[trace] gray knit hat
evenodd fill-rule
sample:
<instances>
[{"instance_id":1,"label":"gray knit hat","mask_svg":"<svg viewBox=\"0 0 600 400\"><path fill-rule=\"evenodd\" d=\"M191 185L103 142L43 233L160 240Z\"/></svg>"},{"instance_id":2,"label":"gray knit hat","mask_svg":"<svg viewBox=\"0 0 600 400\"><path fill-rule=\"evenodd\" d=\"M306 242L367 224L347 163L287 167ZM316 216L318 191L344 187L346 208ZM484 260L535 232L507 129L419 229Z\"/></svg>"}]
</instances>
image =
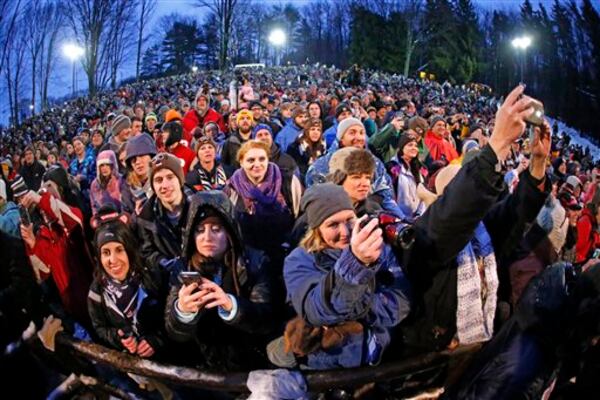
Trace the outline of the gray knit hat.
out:
<instances>
[{"instance_id":1,"label":"gray knit hat","mask_svg":"<svg viewBox=\"0 0 600 400\"><path fill-rule=\"evenodd\" d=\"M332 183L322 183L310 187L304 194L301 201L301 208L306 214L309 228L314 229L320 226L323 221L337 212L347 210L354 210L352 203L348 195L341 186L336 185Z\"/></svg>"},{"instance_id":2,"label":"gray knit hat","mask_svg":"<svg viewBox=\"0 0 600 400\"><path fill-rule=\"evenodd\" d=\"M125 115L120 114L113 120L112 129L112 134L114 135L118 135L122 130L127 129L131 127L131 122L130 118Z\"/></svg>"},{"instance_id":3,"label":"gray knit hat","mask_svg":"<svg viewBox=\"0 0 600 400\"><path fill-rule=\"evenodd\" d=\"M345 119L338 124L337 129L336 137L338 141L340 141L345 133L351 126L358 125L364 128L365 128L363 123L358 119L353 117L350 117Z\"/></svg>"}]
</instances>

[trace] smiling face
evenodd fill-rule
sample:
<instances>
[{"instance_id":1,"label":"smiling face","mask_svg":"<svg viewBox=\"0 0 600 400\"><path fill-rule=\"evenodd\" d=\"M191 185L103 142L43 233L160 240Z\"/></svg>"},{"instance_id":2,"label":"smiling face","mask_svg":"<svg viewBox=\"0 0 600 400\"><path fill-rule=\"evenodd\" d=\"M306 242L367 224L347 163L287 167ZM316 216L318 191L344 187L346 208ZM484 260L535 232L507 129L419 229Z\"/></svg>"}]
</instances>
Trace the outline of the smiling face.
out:
<instances>
[{"instance_id":1,"label":"smiling face","mask_svg":"<svg viewBox=\"0 0 600 400\"><path fill-rule=\"evenodd\" d=\"M85 154L85 146L82 141L78 140L74 140L73 143L74 150L76 155L79 156L81 156Z\"/></svg>"},{"instance_id":2,"label":"smiling face","mask_svg":"<svg viewBox=\"0 0 600 400\"><path fill-rule=\"evenodd\" d=\"M100 262L105 272L112 278L118 281L124 281L126 278L130 268L128 255L123 244L119 242L108 242L103 245L100 250Z\"/></svg>"},{"instance_id":3,"label":"smiling face","mask_svg":"<svg viewBox=\"0 0 600 400\"><path fill-rule=\"evenodd\" d=\"M446 131L446 124L445 122L440 120L441 121L437 121L433 127L431 129L433 133L439 137L443 137Z\"/></svg>"},{"instance_id":4,"label":"smiling face","mask_svg":"<svg viewBox=\"0 0 600 400\"><path fill-rule=\"evenodd\" d=\"M371 174L366 174L356 174L348 175L344 181L342 186L350 198L353 203L357 203L362 201L366 199L369 193L371 188L372 178Z\"/></svg>"},{"instance_id":5,"label":"smiling face","mask_svg":"<svg viewBox=\"0 0 600 400\"><path fill-rule=\"evenodd\" d=\"M416 141L410 141L404 146L403 151L402 158L409 161L413 159L418 156L419 151L418 146Z\"/></svg>"},{"instance_id":6,"label":"smiling face","mask_svg":"<svg viewBox=\"0 0 600 400\"><path fill-rule=\"evenodd\" d=\"M153 188L158 198L164 206L168 208L179 205L182 200L182 193L181 184L174 172L167 168L163 168L154 173L152 182Z\"/></svg>"},{"instance_id":7,"label":"smiling face","mask_svg":"<svg viewBox=\"0 0 600 400\"><path fill-rule=\"evenodd\" d=\"M328 248L343 250L349 245L352 228L356 220L355 212L351 210L343 210L332 215L322 222L318 229L321 236Z\"/></svg>"},{"instance_id":8,"label":"smiling face","mask_svg":"<svg viewBox=\"0 0 600 400\"><path fill-rule=\"evenodd\" d=\"M353 147L361 149L365 147L366 139L366 135L365 128L360 125L352 125L346 130L341 139L340 142L341 147Z\"/></svg>"},{"instance_id":9,"label":"smiling face","mask_svg":"<svg viewBox=\"0 0 600 400\"><path fill-rule=\"evenodd\" d=\"M195 240L196 250L202 257L215 259L216 260L221 260L228 248L228 240L225 228L222 224L214 222L205 222L200 222L195 231Z\"/></svg>"},{"instance_id":10,"label":"smiling face","mask_svg":"<svg viewBox=\"0 0 600 400\"><path fill-rule=\"evenodd\" d=\"M266 152L262 149L254 148L247 151L240 163L241 167L244 171L246 175L253 183L257 184L263 181L266 174L269 160Z\"/></svg>"}]
</instances>

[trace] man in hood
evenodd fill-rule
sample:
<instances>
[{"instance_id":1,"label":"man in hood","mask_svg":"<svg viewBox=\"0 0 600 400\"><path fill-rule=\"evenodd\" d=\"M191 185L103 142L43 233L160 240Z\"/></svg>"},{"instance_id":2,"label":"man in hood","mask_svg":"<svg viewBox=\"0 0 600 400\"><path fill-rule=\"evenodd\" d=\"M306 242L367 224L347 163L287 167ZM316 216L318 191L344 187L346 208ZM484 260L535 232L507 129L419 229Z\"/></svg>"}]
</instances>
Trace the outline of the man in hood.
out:
<instances>
[{"instance_id":1,"label":"man in hood","mask_svg":"<svg viewBox=\"0 0 600 400\"><path fill-rule=\"evenodd\" d=\"M225 132L226 130L223 118L217 111L210 107L210 100L209 95L200 89L196 95L194 103L194 107L187 111L182 120L184 139L189 143L191 143L193 130L197 127L203 128L204 125L209 122L213 122L217 124L221 132Z\"/></svg>"}]
</instances>

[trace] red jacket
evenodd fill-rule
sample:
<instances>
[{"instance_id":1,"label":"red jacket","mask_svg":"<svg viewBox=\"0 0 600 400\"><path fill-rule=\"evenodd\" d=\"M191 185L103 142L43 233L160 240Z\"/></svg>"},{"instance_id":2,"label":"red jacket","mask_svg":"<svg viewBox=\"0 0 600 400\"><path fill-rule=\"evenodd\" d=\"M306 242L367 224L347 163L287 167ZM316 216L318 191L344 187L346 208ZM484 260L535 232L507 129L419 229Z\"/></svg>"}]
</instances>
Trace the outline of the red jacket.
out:
<instances>
[{"instance_id":1,"label":"red jacket","mask_svg":"<svg viewBox=\"0 0 600 400\"><path fill-rule=\"evenodd\" d=\"M187 112L183 118L182 122L183 130L183 138L190 144L192 140L192 131L197 127L203 128L206 123L211 122L216 123L219 128L219 132L226 132L224 121L222 115L216 111L212 108L208 109L204 117L200 117L196 110L192 108Z\"/></svg>"},{"instance_id":2,"label":"red jacket","mask_svg":"<svg viewBox=\"0 0 600 400\"><path fill-rule=\"evenodd\" d=\"M176 147L170 149L169 152L184 161L184 165L183 168L184 172L184 176L186 176L190 168L191 164L196 156L194 152L188 147L178 143Z\"/></svg>"},{"instance_id":3,"label":"red jacket","mask_svg":"<svg viewBox=\"0 0 600 400\"><path fill-rule=\"evenodd\" d=\"M577 233L576 254L576 258L575 262L578 263L587 261L591 256L593 252L600 243L600 236L597 231L597 224L595 220L595 217L586 207L577 223Z\"/></svg>"},{"instance_id":4,"label":"red jacket","mask_svg":"<svg viewBox=\"0 0 600 400\"><path fill-rule=\"evenodd\" d=\"M86 323L89 319L87 308L87 295L92 279L92 260L85 244L83 229L83 216L80 210L70 206L46 192L42 194L39 207L48 223L40 226L36 236L35 247L25 246L37 280L40 282L47 279L51 276L58 290L59 296L66 311L80 322Z\"/></svg>"},{"instance_id":5,"label":"red jacket","mask_svg":"<svg viewBox=\"0 0 600 400\"><path fill-rule=\"evenodd\" d=\"M432 132L428 131L425 136L425 143L428 148L430 152L430 155L434 161L438 161L444 156L448 163L459 157L456 149L452 145L452 144L445 139L439 137Z\"/></svg>"}]
</instances>

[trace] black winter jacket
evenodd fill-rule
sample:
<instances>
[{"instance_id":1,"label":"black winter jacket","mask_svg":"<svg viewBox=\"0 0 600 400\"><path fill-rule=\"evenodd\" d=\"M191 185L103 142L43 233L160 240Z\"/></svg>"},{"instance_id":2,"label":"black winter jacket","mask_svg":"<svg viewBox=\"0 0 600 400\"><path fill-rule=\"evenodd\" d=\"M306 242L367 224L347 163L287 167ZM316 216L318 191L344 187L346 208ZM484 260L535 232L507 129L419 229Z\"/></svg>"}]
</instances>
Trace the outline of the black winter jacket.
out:
<instances>
[{"instance_id":1,"label":"black winter jacket","mask_svg":"<svg viewBox=\"0 0 600 400\"><path fill-rule=\"evenodd\" d=\"M181 242L181 231L186 219L186 213L191 198L193 194L193 190L184 185L184 203L182 212L178 226L174 227L171 225L166 215L166 211L155 194L146 202L137 220L138 235L141 245L140 251L143 259L145 259L148 265L159 265L166 269L170 268L169 261L181 256L182 247Z\"/></svg>"},{"instance_id":2,"label":"black winter jacket","mask_svg":"<svg viewBox=\"0 0 600 400\"><path fill-rule=\"evenodd\" d=\"M276 326L272 317L271 282L268 261L263 252L244 247L239 228L234 219L233 205L223 193L218 191L204 191L196 194L190 202L187 221L183 234L184 252L185 258L171 274L171 286L165 312L166 329L170 337L177 342L188 342L192 341L196 344L190 348L188 363L198 364L202 366L222 370L264 367L264 356L262 352L266 345L267 336ZM208 209L220 215L230 236L235 257L235 272L228 266L224 267L222 287L226 293L235 296L238 308L235 318L227 322L219 316L217 309L201 310L190 323L186 323L178 319L175 307L182 284L179 278L179 272L191 269L187 261L195 251L194 233L199 217ZM233 283L234 272L240 285L238 294Z\"/></svg>"},{"instance_id":3,"label":"black winter jacket","mask_svg":"<svg viewBox=\"0 0 600 400\"><path fill-rule=\"evenodd\" d=\"M457 286L457 269L456 256L470 241L479 222L483 221L491 238L498 265L516 248L530 224L536 217L550 191L550 184L546 179L544 192L538 189L539 182L527 172L523 173L515 192L498 202L499 197L503 192L504 184L502 175L497 167L498 161L492 149L487 145L476 158L465 165L441 195L414 224L416 236L414 245L409 255L404 253L405 267L415 293L415 299L412 313L400 326L401 341L404 345L403 353L442 350L449 344L456 332Z\"/></svg>"},{"instance_id":4,"label":"black winter jacket","mask_svg":"<svg viewBox=\"0 0 600 400\"><path fill-rule=\"evenodd\" d=\"M96 334L103 343L119 350L123 350L120 337L117 332L120 328L125 332L137 332L136 336L138 341L144 339L151 345L155 352L153 359L169 353L164 351L166 340L163 316L165 303L166 289L163 283L160 268L156 266L151 268L145 267L141 272L141 286L146 295L141 304L136 317L137 324L134 328L124 315L108 305L103 294L103 286L100 279L95 278L90 288L87 301L89 314Z\"/></svg>"}]
</instances>

